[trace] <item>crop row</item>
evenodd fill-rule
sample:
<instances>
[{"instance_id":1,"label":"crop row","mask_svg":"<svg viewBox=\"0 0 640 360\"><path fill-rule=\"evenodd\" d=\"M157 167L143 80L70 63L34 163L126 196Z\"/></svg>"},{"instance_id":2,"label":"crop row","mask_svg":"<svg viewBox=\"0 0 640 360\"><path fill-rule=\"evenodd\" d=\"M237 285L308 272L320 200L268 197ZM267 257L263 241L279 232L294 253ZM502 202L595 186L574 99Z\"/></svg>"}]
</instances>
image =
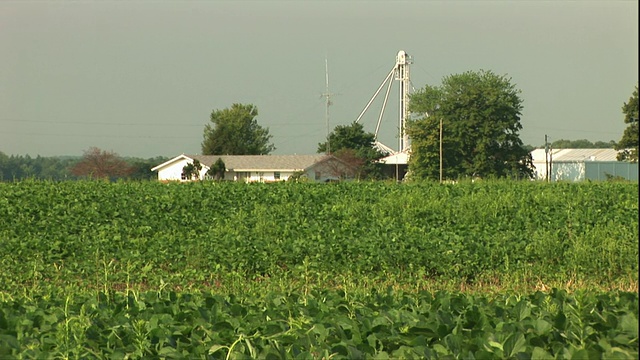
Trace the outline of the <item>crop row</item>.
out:
<instances>
[{"instance_id":1,"label":"crop row","mask_svg":"<svg viewBox=\"0 0 640 360\"><path fill-rule=\"evenodd\" d=\"M163 184L152 182L26 182L0 183L0 283L6 284L4 291L13 292L45 282L61 285L101 286L106 283L158 285L162 283L185 285L215 282L229 274L239 274L247 278L267 277L291 273L303 268L306 273L331 278L349 273L370 278L403 277L410 279L458 279L470 283L482 278L521 274L542 280L584 278L607 282L626 279L637 283L638 261L638 185L621 183L547 184L520 182L461 183L448 185L424 184L352 183L326 185L281 183L275 184L200 183L186 184Z\"/></svg>"},{"instance_id":2,"label":"crop row","mask_svg":"<svg viewBox=\"0 0 640 360\"><path fill-rule=\"evenodd\" d=\"M638 358L638 293L579 293L572 295L557 290L547 293L537 292L529 296L515 295L485 296L454 294L445 292L409 294L386 292L356 298L341 291L326 290L305 295L298 293L271 293L261 298L225 296L207 293L144 292L83 294L63 297L0 302L0 357L123 358L228 358L295 359L330 358L338 359L391 358L455 358L478 359L501 358L534 359Z\"/></svg>"}]
</instances>

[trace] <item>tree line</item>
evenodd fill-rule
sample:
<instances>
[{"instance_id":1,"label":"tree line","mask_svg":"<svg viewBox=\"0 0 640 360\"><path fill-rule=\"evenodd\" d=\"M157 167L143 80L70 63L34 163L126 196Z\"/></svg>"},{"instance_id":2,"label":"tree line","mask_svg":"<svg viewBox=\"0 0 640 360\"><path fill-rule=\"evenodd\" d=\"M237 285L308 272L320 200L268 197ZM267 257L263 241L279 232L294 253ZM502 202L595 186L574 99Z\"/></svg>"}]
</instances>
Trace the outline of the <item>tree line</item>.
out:
<instances>
[{"instance_id":1,"label":"tree line","mask_svg":"<svg viewBox=\"0 0 640 360\"><path fill-rule=\"evenodd\" d=\"M416 116L408 122L406 130L411 140L411 154L408 165L412 178L419 180L455 180L466 177L531 178L533 173L530 151L535 147L523 144L520 136L523 101L517 88L509 77L482 70L452 75L443 78L441 85L427 85L411 95L410 112ZM34 178L61 180L85 178L97 178L146 180L156 178L150 169L168 159L160 157L149 159L123 158L112 152L91 148L80 158L8 156L0 152L0 181ZM230 108L213 110L210 115L210 123L205 125L201 147L202 155L268 155L276 149L268 129L257 122L258 110L255 105L234 103ZM357 179L382 179L386 175L377 160L386 155L374 147L375 135L365 131L361 124L353 123L346 125L338 125L317 148L317 152L330 154L353 167ZM622 106L623 121L627 126L620 141L597 141L593 143L588 140L556 140L551 144L551 148L614 148L621 151L617 160L638 162L638 84L630 97ZM198 169L186 168L188 179ZM218 177L222 163L210 176Z\"/></svg>"},{"instance_id":2,"label":"tree line","mask_svg":"<svg viewBox=\"0 0 640 360\"><path fill-rule=\"evenodd\" d=\"M137 180L151 180L156 178L157 174L151 172L151 168L167 160L166 156L146 159L132 157L128 158L121 157L116 153L95 148L90 148L80 157L67 156L61 157L45 157L41 156L33 157L26 155L7 155L0 151L0 181L15 181L27 179L36 179L58 181L92 178L106 178L112 180L122 179Z\"/></svg>"},{"instance_id":3,"label":"tree line","mask_svg":"<svg viewBox=\"0 0 640 360\"><path fill-rule=\"evenodd\" d=\"M598 141L592 142L586 139L571 140L565 139L559 139L551 142L549 146L553 149L614 149L618 146L618 142L611 140L607 142L603 141ZM546 146L543 144L537 148L543 148Z\"/></svg>"}]
</instances>

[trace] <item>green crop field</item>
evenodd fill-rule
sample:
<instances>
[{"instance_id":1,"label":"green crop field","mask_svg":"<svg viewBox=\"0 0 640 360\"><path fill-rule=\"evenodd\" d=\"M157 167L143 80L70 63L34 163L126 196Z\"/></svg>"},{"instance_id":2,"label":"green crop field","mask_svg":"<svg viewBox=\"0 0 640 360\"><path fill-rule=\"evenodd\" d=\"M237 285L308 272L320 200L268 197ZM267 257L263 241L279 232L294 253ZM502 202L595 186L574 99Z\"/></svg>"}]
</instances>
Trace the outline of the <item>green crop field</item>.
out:
<instances>
[{"instance_id":1,"label":"green crop field","mask_svg":"<svg viewBox=\"0 0 640 360\"><path fill-rule=\"evenodd\" d=\"M282 183L277 184L117 182L67 182L25 181L0 185L0 358L374 358L537 358L638 358L638 185L634 183L553 183L489 181L449 184L342 183L334 184Z\"/></svg>"}]
</instances>

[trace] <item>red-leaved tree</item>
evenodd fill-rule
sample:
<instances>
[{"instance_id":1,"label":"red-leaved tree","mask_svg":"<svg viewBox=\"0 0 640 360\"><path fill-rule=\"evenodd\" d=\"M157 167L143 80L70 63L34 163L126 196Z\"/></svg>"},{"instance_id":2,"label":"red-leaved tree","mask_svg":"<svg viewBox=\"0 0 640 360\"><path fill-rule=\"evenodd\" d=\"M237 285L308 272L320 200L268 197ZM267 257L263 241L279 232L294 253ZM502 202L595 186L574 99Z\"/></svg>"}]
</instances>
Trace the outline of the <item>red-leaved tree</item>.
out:
<instances>
[{"instance_id":1,"label":"red-leaved tree","mask_svg":"<svg viewBox=\"0 0 640 360\"><path fill-rule=\"evenodd\" d=\"M73 166L70 170L73 175L81 177L98 178L115 178L128 176L135 170L131 166L114 152L105 151L96 147L92 147L85 151L81 160Z\"/></svg>"}]
</instances>

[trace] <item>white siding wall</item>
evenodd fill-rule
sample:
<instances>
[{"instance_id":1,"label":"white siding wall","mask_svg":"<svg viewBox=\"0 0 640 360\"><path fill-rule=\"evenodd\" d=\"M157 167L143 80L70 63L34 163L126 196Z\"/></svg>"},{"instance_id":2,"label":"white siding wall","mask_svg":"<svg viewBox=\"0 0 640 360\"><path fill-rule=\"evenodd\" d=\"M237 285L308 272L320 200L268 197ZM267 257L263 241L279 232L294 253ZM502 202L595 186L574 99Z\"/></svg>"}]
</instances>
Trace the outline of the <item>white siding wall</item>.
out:
<instances>
[{"instance_id":1,"label":"white siding wall","mask_svg":"<svg viewBox=\"0 0 640 360\"><path fill-rule=\"evenodd\" d=\"M546 176L546 165L543 161L542 163L533 161L534 180L535 179L540 180L544 180Z\"/></svg>"},{"instance_id":2,"label":"white siding wall","mask_svg":"<svg viewBox=\"0 0 640 360\"><path fill-rule=\"evenodd\" d=\"M585 163L576 161L575 162L561 161L552 161L551 181L581 181L585 179ZM534 172L536 180L545 180L546 176L546 168L547 164L544 162L534 162Z\"/></svg>"},{"instance_id":3,"label":"white siding wall","mask_svg":"<svg viewBox=\"0 0 640 360\"><path fill-rule=\"evenodd\" d=\"M193 162L191 160L183 159L170 164L170 165L158 170L158 180L163 181L182 181L181 177L182 173L182 169L188 164ZM209 169L209 168L203 165L203 166L200 172L200 179L204 179L204 176Z\"/></svg>"},{"instance_id":4,"label":"white siding wall","mask_svg":"<svg viewBox=\"0 0 640 360\"><path fill-rule=\"evenodd\" d=\"M176 162L170 165L158 170L158 180L163 181L180 181L181 179L182 170L184 166L191 162L185 159L176 161Z\"/></svg>"},{"instance_id":5,"label":"white siding wall","mask_svg":"<svg viewBox=\"0 0 640 360\"><path fill-rule=\"evenodd\" d=\"M199 177L201 180L205 179L206 174L209 170L210 168L204 165L202 165L202 169L201 169Z\"/></svg>"},{"instance_id":6,"label":"white siding wall","mask_svg":"<svg viewBox=\"0 0 640 360\"><path fill-rule=\"evenodd\" d=\"M274 171L266 171L260 172L256 171L246 172L232 172L234 171L225 173L225 180L241 181L248 182L269 182L286 181L294 172L288 172L280 171L280 179L275 179Z\"/></svg>"}]
</instances>

